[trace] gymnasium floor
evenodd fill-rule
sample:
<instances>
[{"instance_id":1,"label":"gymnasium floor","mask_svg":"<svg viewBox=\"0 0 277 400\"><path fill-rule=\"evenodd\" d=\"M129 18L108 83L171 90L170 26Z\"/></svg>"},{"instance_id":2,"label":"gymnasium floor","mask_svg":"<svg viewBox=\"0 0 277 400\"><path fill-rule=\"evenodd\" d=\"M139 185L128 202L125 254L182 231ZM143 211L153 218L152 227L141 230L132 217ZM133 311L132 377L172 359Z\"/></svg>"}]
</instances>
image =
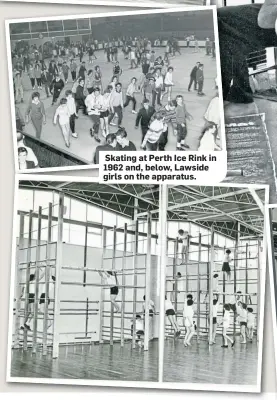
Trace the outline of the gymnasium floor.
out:
<instances>
[{"instance_id":1,"label":"gymnasium floor","mask_svg":"<svg viewBox=\"0 0 277 400\"><path fill-rule=\"evenodd\" d=\"M138 348L132 350L131 343L127 343L123 349L118 342L112 346L108 344L98 345L84 345L66 346L60 347L59 359L53 359L50 353L44 357L40 351L36 354L32 354L31 349L27 351L19 350L12 350L11 365L11 377L38 378L71 379L108 380L131 381L145 381L154 382L158 380L158 340L154 340L149 343L149 351L144 351Z\"/></svg>"},{"instance_id":2,"label":"gymnasium floor","mask_svg":"<svg viewBox=\"0 0 277 400\"><path fill-rule=\"evenodd\" d=\"M165 340L164 361L164 382L192 383L250 385L256 385L257 381L258 350L256 341L243 345L236 343L234 349L228 348L229 349L221 348L222 340L218 336L217 344L209 347L206 342L202 341L198 344L194 341L191 347L185 348L182 340L175 340L169 339Z\"/></svg>"},{"instance_id":3,"label":"gymnasium floor","mask_svg":"<svg viewBox=\"0 0 277 400\"><path fill-rule=\"evenodd\" d=\"M204 124L203 116L211 99L215 96L216 60L205 54L205 50L201 49L199 53L195 53L193 48L186 49L181 49L181 54L171 59L171 64L174 68L173 79L175 85L173 88L173 95L182 94L184 98L187 109L192 115L194 119L188 123L188 130L187 143L193 151L198 149L198 139ZM46 98L44 87L40 92L46 110L47 122L43 127L41 139L86 160L90 163L92 162L95 149L98 144L89 134L89 130L92 125L89 116L83 116L81 110L79 113L79 118L76 122L76 131L79 135L78 139L72 138L70 150L66 148L59 125L54 126L53 121L54 113L57 106L51 106L52 98ZM188 92L187 88L191 69L193 68L197 61L204 62L204 92L207 96L199 97L194 91ZM131 113L131 104L125 109L122 124L126 129L130 140L134 142L138 150L140 149L141 139L141 131L135 129L135 115ZM139 77L141 74L141 67L131 70L129 60L125 60L121 51L119 50L119 61L123 70L122 81L124 98L127 86L133 76ZM100 66L103 76L103 85L105 89L112 77L112 73L113 63L107 63L103 50L95 53L98 59L94 63L92 68L96 65ZM26 73L24 75L24 103L18 105L23 115L25 114L26 108L32 92L29 79ZM176 150L176 139L170 131L169 141L165 150L172 151ZM25 131L30 134L35 136L35 132L31 122L25 126ZM61 95L64 96L65 90L72 88L72 81L70 76L69 81ZM137 104L137 110L140 105L142 98L141 94L136 94ZM164 49L155 49L156 56L164 54ZM118 128L110 126L110 132L115 132ZM87 64L87 69L91 69L91 64ZM166 95L162 103L166 103ZM88 61L87 55L83 60Z\"/></svg>"}]
</instances>

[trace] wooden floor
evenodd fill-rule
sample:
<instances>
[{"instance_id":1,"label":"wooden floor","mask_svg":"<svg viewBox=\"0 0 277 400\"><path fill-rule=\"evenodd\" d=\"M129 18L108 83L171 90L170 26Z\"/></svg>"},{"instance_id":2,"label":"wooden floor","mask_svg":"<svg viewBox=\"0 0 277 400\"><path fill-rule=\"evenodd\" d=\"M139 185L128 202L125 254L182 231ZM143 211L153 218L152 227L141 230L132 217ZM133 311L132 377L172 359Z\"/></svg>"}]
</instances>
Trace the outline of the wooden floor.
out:
<instances>
[{"instance_id":1,"label":"wooden floor","mask_svg":"<svg viewBox=\"0 0 277 400\"><path fill-rule=\"evenodd\" d=\"M195 341L191 347L184 347L183 341L167 339L165 342L164 363L164 382L193 383L226 384L247 385L255 385L257 382L258 349L256 341L243 345L236 343L234 349L228 348L221 348L221 337L215 345L208 347L207 342L201 341L198 345Z\"/></svg>"},{"instance_id":2,"label":"wooden floor","mask_svg":"<svg viewBox=\"0 0 277 400\"><path fill-rule=\"evenodd\" d=\"M60 355L58 359L52 359L50 353L46 356L42 356L42 353L32 354L31 349L27 351L19 350L12 350L11 371L11 377L39 378L72 379L107 380L134 381L158 381L158 341L150 342L148 351L144 351L138 348L133 350L130 343L126 344L122 349L118 343L111 346L107 344L99 345L87 345L65 346L60 348Z\"/></svg>"}]
</instances>

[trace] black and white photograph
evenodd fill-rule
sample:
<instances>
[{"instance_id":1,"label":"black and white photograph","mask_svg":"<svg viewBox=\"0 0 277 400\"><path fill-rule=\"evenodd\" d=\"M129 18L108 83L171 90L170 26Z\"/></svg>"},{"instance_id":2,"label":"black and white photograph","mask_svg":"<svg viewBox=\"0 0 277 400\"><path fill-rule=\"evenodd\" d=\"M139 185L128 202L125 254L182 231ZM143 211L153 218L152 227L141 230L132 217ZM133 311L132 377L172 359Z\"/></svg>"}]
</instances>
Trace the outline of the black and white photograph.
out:
<instances>
[{"instance_id":1,"label":"black and white photograph","mask_svg":"<svg viewBox=\"0 0 277 400\"><path fill-rule=\"evenodd\" d=\"M16 260L14 280L12 284L13 304L10 379L29 378L60 379L86 380L87 384L91 381L123 381L158 382L159 293L158 274L158 215L151 216L150 211L159 203L159 191L137 187L133 193L132 186L125 188L101 185L95 182L30 181L20 180L19 184L15 222L16 242ZM139 218L138 214L147 212L147 216Z\"/></svg>"},{"instance_id":2,"label":"black and white photograph","mask_svg":"<svg viewBox=\"0 0 277 400\"><path fill-rule=\"evenodd\" d=\"M261 365L264 285L266 261L265 239L264 235L265 223L264 218L265 206L268 202L268 188L264 186L228 186L215 187L181 186L169 186L167 192L167 236L176 239L168 242L167 251L164 311L165 309L164 336L163 382L186 383L185 388L192 388L195 383L199 389L203 386L207 391L216 385L224 390L231 387L235 390L259 390Z\"/></svg>"},{"instance_id":3,"label":"black and white photograph","mask_svg":"<svg viewBox=\"0 0 277 400\"><path fill-rule=\"evenodd\" d=\"M206 6L211 5L211 0L143 0L138 3L140 4L135 4L130 0L118 0L120 1L112 0L21 0L21 1L41 3L45 3L45 2L49 3L72 4L70 3L83 5L87 4L88 5L119 6L129 7L152 8L162 8L176 6ZM13 0L2 0L5 1L15 1Z\"/></svg>"},{"instance_id":4,"label":"black and white photograph","mask_svg":"<svg viewBox=\"0 0 277 400\"><path fill-rule=\"evenodd\" d=\"M268 237L268 265L270 286L271 296L272 318L272 328L274 340L275 354L275 363L277 368L277 204L270 204L267 208L268 225L267 229Z\"/></svg>"},{"instance_id":5,"label":"black and white photograph","mask_svg":"<svg viewBox=\"0 0 277 400\"><path fill-rule=\"evenodd\" d=\"M105 185L79 178L75 181L51 176L41 178L36 175L18 175L14 221L14 261L12 266L11 285L8 366L7 378L9 382L53 383L90 385L133 386L196 389L209 385L211 390L260 391L265 270L264 233L264 206L268 201L268 189L264 186L207 186Z\"/></svg>"},{"instance_id":6,"label":"black and white photograph","mask_svg":"<svg viewBox=\"0 0 277 400\"><path fill-rule=\"evenodd\" d=\"M58 169L62 167L72 168L77 166L85 168L99 163L99 152L104 151L134 151L138 150L153 151L215 151L226 150L216 12L215 7L201 7L164 10L154 10L108 14L104 16L66 17L44 19L14 20L7 22L7 43L8 51L16 167L20 172Z\"/></svg>"},{"instance_id":7,"label":"black and white photograph","mask_svg":"<svg viewBox=\"0 0 277 400\"><path fill-rule=\"evenodd\" d=\"M277 39L275 24L277 16L277 0L212 0L211 5L217 5L218 24L221 64L225 121L226 125L225 129L228 155L228 170L240 171L242 176L235 176L227 181L237 183L270 184L270 198L272 203L276 203L276 180L275 171L277 163L276 138L276 106L277 92L276 77L277 59L276 55Z\"/></svg>"}]
</instances>

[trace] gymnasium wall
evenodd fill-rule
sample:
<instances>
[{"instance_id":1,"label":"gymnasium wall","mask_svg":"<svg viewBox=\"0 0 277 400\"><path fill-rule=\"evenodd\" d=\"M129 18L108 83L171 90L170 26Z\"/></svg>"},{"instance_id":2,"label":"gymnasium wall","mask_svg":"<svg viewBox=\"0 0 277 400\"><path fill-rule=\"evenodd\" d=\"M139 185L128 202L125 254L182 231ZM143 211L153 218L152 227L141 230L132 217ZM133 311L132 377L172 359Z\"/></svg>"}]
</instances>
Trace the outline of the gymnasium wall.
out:
<instances>
[{"instance_id":1,"label":"gymnasium wall","mask_svg":"<svg viewBox=\"0 0 277 400\"><path fill-rule=\"evenodd\" d=\"M65 284L62 283L60 288L61 314L67 310L71 313L76 313L76 315L60 315L59 319L60 343L85 341L85 332L87 323L87 338L91 338L92 341L98 341L100 328L99 302L101 297L101 288L96 286L89 286L90 283L97 284L101 284L101 277L97 272L91 271L87 271L85 276L83 271L61 269L61 282L74 283L78 283L78 285ZM82 268L84 264L84 246L75 245L64 243L62 252L63 266ZM131 338L131 318L133 311L133 300L134 290L131 288L125 288L125 311L124 326L125 338ZM157 256L151 256L151 265L150 297L154 302L158 310L159 308L159 299L157 293ZM87 247L87 268L101 268L103 250L99 248ZM110 327L110 289L103 289L104 295L104 311L103 325L108 327L104 329L104 339L109 339ZM137 289L137 299L135 311L141 314L143 303L143 296L145 293L145 288ZM114 323L114 338L119 339L121 320L120 315L115 314ZM122 268L122 251L116 251L115 269L118 270ZM137 286L141 287L145 286L145 271L139 271L137 278ZM144 268L146 264L146 255L139 255L138 258L137 268ZM22 250L17 254L19 263L26 261L27 254L27 250ZM153 325L154 337L158 337L158 316L154 316ZM128 271L131 274L125 276L125 285L129 286L133 285L133 274ZM31 260L35 261L36 255L36 241L32 240ZM107 269L112 269L112 259L106 259L102 268ZM126 257L126 269L131 269L133 264L133 257ZM46 246L41 246L40 260L46 259ZM26 282L26 270L23 270L19 273L20 277L20 282ZM86 323L86 302L88 298L89 304L89 313L94 313L97 315L89 315ZM45 292L44 278L39 285L39 295ZM112 249L107 249L105 253L105 258L112 258ZM120 287L117 301L121 308L122 290ZM51 245L51 258L55 259L55 245ZM50 319L53 312L54 303L51 302L49 308ZM38 330L43 331L42 319L38 321ZM19 295L18 289L15 284L14 291L16 299ZM119 285L122 285L122 276L118 272L118 277ZM27 239L25 239L23 247L27 247ZM24 301L21 301L21 309L24 309ZM30 273L34 273L36 268L31 268ZM80 303L71 303L72 300L82 302ZM51 342L51 335L49 335L49 345ZM52 331L52 326L48 332ZM22 317L21 324L24 322Z\"/></svg>"}]
</instances>

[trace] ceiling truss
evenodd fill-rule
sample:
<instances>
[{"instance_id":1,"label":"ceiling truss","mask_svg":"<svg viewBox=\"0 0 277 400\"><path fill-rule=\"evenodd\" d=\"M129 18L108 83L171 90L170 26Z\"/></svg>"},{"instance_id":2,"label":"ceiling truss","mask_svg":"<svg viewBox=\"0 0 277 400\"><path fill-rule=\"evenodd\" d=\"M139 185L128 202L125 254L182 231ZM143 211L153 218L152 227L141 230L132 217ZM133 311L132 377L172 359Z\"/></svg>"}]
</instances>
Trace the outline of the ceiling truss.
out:
<instances>
[{"instance_id":1,"label":"ceiling truss","mask_svg":"<svg viewBox=\"0 0 277 400\"><path fill-rule=\"evenodd\" d=\"M254 189L245 187L211 186L181 186L169 186L168 191L168 205L167 214L168 220L192 222L204 228L211 229L212 226L214 231L233 239L236 237L239 223L241 236L262 236L264 228L264 219L263 210L265 199L265 188ZM30 189L62 191L65 195L122 215L131 217L135 214L140 218L145 218L149 212L154 219L158 219L159 209L159 187L155 185L134 185L130 184L122 185L105 185L93 182L57 182L35 181L20 181L20 187Z\"/></svg>"}]
</instances>

